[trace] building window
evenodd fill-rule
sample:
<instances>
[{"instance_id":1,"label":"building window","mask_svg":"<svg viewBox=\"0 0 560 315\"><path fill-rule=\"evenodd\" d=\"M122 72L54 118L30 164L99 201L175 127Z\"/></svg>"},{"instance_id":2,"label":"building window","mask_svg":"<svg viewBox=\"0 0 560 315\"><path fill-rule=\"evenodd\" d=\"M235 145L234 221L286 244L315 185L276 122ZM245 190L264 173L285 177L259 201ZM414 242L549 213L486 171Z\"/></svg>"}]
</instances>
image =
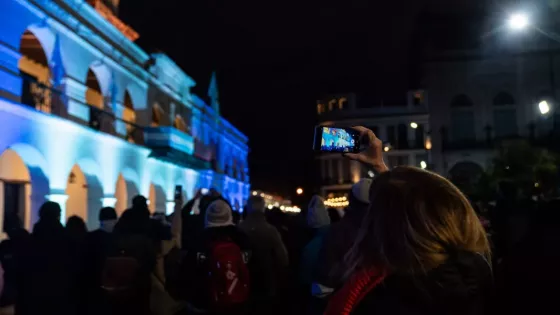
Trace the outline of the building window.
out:
<instances>
[{"instance_id":1,"label":"building window","mask_svg":"<svg viewBox=\"0 0 560 315\"><path fill-rule=\"evenodd\" d=\"M347 106L348 101L346 97L343 97L338 100L338 109L340 110L342 110L348 107Z\"/></svg>"},{"instance_id":2,"label":"building window","mask_svg":"<svg viewBox=\"0 0 560 315\"><path fill-rule=\"evenodd\" d=\"M495 136L498 138L513 136L517 135L517 118L516 114L515 101L513 97L509 94L504 92L501 92L494 98L493 103L494 106L493 111L493 116L494 120L493 124L493 128L495 131Z\"/></svg>"},{"instance_id":3,"label":"building window","mask_svg":"<svg viewBox=\"0 0 560 315\"><path fill-rule=\"evenodd\" d=\"M451 102L451 133L453 141L468 141L475 140L475 121L474 117L473 104L470 98L464 94L456 95Z\"/></svg>"},{"instance_id":4,"label":"building window","mask_svg":"<svg viewBox=\"0 0 560 315\"><path fill-rule=\"evenodd\" d=\"M419 106L424 104L424 91L416 91L414 92L413 93L413 105L415 106Z\"/></svg>"},{"instance_id":5,"label":"building window","mask_svg":"<svg viewBox=\"0 0 560 315\"><path fill-rule=\"evenodd\" d=\"M317 105L317 113L320 114L326 113L325 112L325 104L324 104L320 102L318 102Z\"/></svg>"},{"instance_id":6,"label":"building window","mask_svg":"<svg viewBox=\"0 0 560 315\"><path fill-rule=\"evenodd\" d=\"M409 147L408 142L408 126L404 124L399 124L398 129L398 141L397 148L400 149L406 149Z\"/></svg>"},{"instance_id":7,"label":"building window","mask_svg":"<svg viewBox=\"0 0 560 315\"><path fill-rule=\"evenodd\" d=\"M395 146L397 144L396 139L396 130L395 126L387 126L387 141L393 146Z\"/></svg>"},{"instance_id":8,"label":"building window","mask_svg":"<svg viewBox=\"0 0 560 315\"><path fill-rule=\"evenodd\" d=\"M331 111L335 110L337 105L337 100L335 99L333 99L329 101L328 106L328 110Z\"/></svg>"},{"instance_id":9,"label":"building window","mask_svg":"<svg viewBox=\"0 0 560 315\"><path fill-rule=\"evenodd\" d=\"M346 158L342 159L342 179L344 183L351 183L352 178L351 177L351 171L350 160Z\"/></svg>"},{"instance_id":10,"label":"building window","mask_svg":"<svg viewBox=\"0 0 560 315\"><path fill-rule=\"evenodd\" d=\"M425 133L423 124L422 126L420 123L417 128L415 130L415 148L423 148L424 146L424 133Z\"/></svg>"}]
</instances>

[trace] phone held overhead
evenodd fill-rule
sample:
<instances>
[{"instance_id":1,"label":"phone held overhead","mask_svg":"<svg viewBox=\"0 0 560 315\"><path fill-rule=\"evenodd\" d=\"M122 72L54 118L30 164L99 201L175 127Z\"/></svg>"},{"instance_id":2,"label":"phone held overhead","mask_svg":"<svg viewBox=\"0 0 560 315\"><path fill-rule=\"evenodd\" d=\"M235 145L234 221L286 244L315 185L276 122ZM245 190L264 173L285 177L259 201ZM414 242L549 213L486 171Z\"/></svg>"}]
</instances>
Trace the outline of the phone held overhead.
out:
<instances>
[{"instance_id":1,"label":"phone held overhead","mask_svg":"<svg viewBox=\"0 0 560 315\"><path fill-rule=\"evenodd\" d=\"M341 128L320 126L316 126L313 146L313 150L320 152L341 153L356 153L360 152L360 136L359 132L351 128Z\"/></svg>"}]
</instances>

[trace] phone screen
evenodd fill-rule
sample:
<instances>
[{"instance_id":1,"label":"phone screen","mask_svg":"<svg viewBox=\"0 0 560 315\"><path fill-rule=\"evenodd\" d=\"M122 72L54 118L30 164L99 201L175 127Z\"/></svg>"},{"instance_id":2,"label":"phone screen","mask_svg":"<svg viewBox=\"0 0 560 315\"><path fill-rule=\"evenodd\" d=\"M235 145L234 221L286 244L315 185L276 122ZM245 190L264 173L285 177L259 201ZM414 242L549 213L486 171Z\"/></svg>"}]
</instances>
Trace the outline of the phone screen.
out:
<instances>
[{"instance_id":1,"label":"phone screen","mask_svg":"<svg viewBox=\"0 0 560 315\"><path fill-rule=\"evenodd\" d=\"M359 133L352 129L341 128L323 127L318 127L316 130L316 137L320 135L320 151L325 152L335 152L348 153L359 152Z\"/></svg>"}]
</instances>

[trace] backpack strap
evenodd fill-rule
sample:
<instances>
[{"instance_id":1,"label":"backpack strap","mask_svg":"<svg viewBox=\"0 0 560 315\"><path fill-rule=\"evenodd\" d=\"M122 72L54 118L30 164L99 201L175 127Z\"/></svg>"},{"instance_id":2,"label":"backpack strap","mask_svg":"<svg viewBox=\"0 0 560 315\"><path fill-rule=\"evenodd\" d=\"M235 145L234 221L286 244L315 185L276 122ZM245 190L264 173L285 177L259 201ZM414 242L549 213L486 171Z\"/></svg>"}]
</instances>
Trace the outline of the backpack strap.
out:
<instances>
[{"instance_id":1,"label":"backpack strap","mask_svg":"<svg viewBox=\"0 0 560 315\"><path fill-rule=\"evenodd\" d=\"M340 290L333 295L328 304L324 315L349 315L352 311L362 300L366 295L381 283L383 282L387 275L386 269L375 268L371 268L362 270L353 274L348 281L344 284Z\"/></svg>"}]
</instances>

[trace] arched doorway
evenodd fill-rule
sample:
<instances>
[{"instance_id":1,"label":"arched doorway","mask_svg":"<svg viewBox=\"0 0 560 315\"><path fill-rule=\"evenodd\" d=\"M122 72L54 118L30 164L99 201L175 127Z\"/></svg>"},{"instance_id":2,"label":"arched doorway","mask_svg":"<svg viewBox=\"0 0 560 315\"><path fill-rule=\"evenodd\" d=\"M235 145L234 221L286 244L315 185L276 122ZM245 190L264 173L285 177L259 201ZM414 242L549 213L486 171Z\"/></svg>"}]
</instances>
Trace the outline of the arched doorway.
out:
<instances>
[{"instance_id":1,"label":"arched doorway","mask_svg":"<svg viewBox=\"0 0 560 315\"><path fill-rule=\"evenodd\" d=\"M22 36L20 42L20 52L22 56L18 62L18 66L22 79L22 83L21 102L24 104L44 112L50 113L52 101L51 86L51 72L49 66L49 62L42 45L34 34L27 29Z\"/></svg>"},{"instance_id":2,"label":"arched doorway","mask_svg":"<svg viewBox=\"0 0 560 315\"><path fill-rule=\"evenodd\" d=\"M132 99L129 92L125 90L124 100L123 119L126 123L127 121L126 128L127 133L126 140L132 143L135 143L135 133L136 135L135 129L136 115L133 104Z\"/></svg>"},{"instance_id":3,"label":"arched doorway","mask_svg":"<svg viewBox=\"0 0 560 315\"><path fill-rule=\"evenodd\" d=\"M119 216L128 208L132 205L132 200L135 196L139 195L139 191L136 185L132 180L127 180L121 173L117 180L115 193L115 197L117 200L115 206L116 211Z\"/></svg>"},{"instance_id":4,"label":"arched doorway","mask_svg":"<svg viewBox=\"0 0 560 315\"><path fill-rule=\"evenodd\" d=\"M74 165L68 177L66 190L65 192L68 197L66 204L66 220L70 217L75 215L80 217L87 222L88 218L88 196L87 181L85 176L81 169L78 165Z\"/></svg>"},{"instance_id":5,"label":"arched doorway","mask_svg":"<svg viewBox=\"0 0 560 315\"><path fill-rule=\"evenodd\" d=\"M29 170L20 156L13 150L7 149L0 156L0 207L1 211L0 222L0 226L3 232L10 228L18 227L18 225L28 228L30 228L28 223L30 215L31 181L31 176Z\"/></svg>"},{"instance_id":6,"label":"arched doorway","mask_svg":"<svg viewBox=\"0 0 560 315\"><path fill-rule=\"evenodd\" d=\"M162 213L166 213L166 204L167 200L165 191L161 186L152 184L150 185L149 198L149 208L151 213L159 212Z\"/></svg>"},{"instance_id":7,"label":"arched doorway","mask_svg":"<svg viewBox=\"0 0 560 315\"><path fill-rule=\"evenodd\" d=\"M96 176L93 172L98 168L94 167L89 167L87 161L82 161L78 164L74 165L68 177L66 192L68 198L66 202L66 219L74 215L81 217L86 223L89 230L93 230L99 227L98 215L102 205L103 190L101 184Z\"/></svg>"},{"instance_id":8,"label":"arched doorway","mask_svg":"<svg viewBox=\"0 0 560 315\"><path fill-rule=\"evenodd\" d=\"M86 102L89 106L90 115L89 120L89 126L96 130L100 130L102 125L102 111L104 108L104 100L100 85L99 80L97 76L93 70L89 68L86 79L86 87L87 87L85 96Z\"/></svg>"}]
</instances>

